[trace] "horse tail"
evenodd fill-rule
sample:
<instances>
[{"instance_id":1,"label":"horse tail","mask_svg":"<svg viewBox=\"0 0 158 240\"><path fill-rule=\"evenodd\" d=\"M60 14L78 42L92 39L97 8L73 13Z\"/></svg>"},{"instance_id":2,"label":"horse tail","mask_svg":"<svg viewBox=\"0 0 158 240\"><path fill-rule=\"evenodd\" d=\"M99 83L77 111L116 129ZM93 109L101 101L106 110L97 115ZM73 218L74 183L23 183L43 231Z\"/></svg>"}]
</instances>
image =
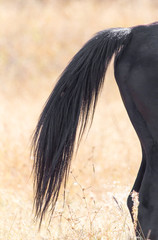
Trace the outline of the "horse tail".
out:
<instances>
[{"instance_id":1,"label":"horse tail","mask_svg":"<svg viewBox=\"0 0 158 240\"><path fill-rule=\"evenodd\" d=\"M85 129L89 116L92 121L100 89L103 85L104 77L109 63L114 53L119 57L125 47L131 39L131 28L115 28L102 31L98 33L84 45L78 53L74 57L62 74L54 89L50 95L38 122L33 139L34 170L35 178L34 182L35 192L35 201L34 199L35 213L36 217L39 218L41 223L47 209L50 205L53 213L61 185L63 182L65 188L75 143L78 137L78 143L79 143ZM77 134L77 129L79 130L79 134Z\"/></svg>"}]
</instances>

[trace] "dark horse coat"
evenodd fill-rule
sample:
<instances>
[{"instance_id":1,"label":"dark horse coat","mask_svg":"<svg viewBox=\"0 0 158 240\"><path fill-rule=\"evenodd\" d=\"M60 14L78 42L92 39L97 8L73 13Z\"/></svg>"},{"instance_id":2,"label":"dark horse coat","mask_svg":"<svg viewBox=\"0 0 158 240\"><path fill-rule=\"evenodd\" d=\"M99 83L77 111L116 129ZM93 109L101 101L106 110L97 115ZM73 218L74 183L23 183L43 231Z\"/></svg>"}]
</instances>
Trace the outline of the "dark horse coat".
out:
<instances>
[{"instance_id":1,"label":"dark horse coat","mask_svg":"<svg viewBox=\"0 0 158 240\"><path fill-rule=\"evenodd\" d=\"M62 74L50 96L40 117L34 136L33 146L34 156L35 188L36 192L35 197L36 215L41 221L49 205L51 205L53 211L59 194L60 186L63 181L65 185L68 175L75 142L77 137L79 143L85 129L88 118L92 119L100 90L103 85L105 74L109 63L113 55L115 56L114 65L115 76L120 92L121 96L130 119L139 138L142 149L142 162L136 180L132 189L139 193L139 200L137 234L139 233L146 237L150 231L150 238L153 240L158 239L158 22L153 24L128 28L117 28L105 30L97 34L84 45L81 49L74 57ZM128 200L128 206L132 216L132 202L130 194ZM77 129L79 129L79 135L76 136Z\"/></svg>"}]
</instances>

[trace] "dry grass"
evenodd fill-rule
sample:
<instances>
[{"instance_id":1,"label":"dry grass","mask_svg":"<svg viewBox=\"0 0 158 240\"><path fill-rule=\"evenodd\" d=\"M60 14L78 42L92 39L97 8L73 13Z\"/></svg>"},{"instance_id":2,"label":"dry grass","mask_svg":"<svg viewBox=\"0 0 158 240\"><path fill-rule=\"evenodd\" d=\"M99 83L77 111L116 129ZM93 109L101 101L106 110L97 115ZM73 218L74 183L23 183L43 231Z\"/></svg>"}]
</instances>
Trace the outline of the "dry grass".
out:
<instances>
[{"instance_id":1,"label":"dry grass","mask_svg":"<svg viewBox=\"0 0 158 240\"><path fill-rule=\"evenodd\" d=\"M138 141L122 104L113 76L113 68L109 69L103 90L99 100L93 124L88 137L84 138L76 158L74 159L67 189L65 207L62 206L62 195L59 200L55 214L49 226L47 221L44 222L42 230L38 233L37 225L33 222L32 205L33 200L31 171L32 167L32 160L29 156L30 143L31 135L35 126L43 105L49 94L57 78L69 60L82 45L87 40L96 32L102 29L119 26L128 26L147 23L156 21L157 13L156 1L135 0L129 1L58 1L7 1L0 0L0 7L0 101L0 134L1 138L0 145L0 240L13 240L84 239L109 240L114 239L121 240L134 239L133 228L126 206L126 199L136 175L140 162L140 149Z\"/></svg>"}]
</instances>

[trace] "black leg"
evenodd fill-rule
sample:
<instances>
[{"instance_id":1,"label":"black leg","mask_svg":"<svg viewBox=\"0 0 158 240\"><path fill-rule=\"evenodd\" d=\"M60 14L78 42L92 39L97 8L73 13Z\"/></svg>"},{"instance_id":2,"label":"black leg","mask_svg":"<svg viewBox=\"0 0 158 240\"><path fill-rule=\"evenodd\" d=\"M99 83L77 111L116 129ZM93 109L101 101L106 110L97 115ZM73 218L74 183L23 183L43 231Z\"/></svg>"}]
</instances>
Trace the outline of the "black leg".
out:
<instances>
[{"instance_id":1,"label":"black leg","mask_svg":"<svg viewBox=\"0 0 158 240\"><path fill-rule=\"evenodd\" d=\"M139 138L143 151L143 157L139 172L132 190L139 192L138 222L137 227L137 233L139 230L144 240L147 237L149 232L150 234L149 239L154 240L158 240L158 77L158 59L153 48L153 55L149 56L156 56L155 61L149 61L148 55L145 50L140 52L143 54L145 53L144 57L140 58L139 64L132 56L133 52L129 50L130 59L127 52L115 66L115 74L116 78L123 101L130 119ZM128 203L130 214L132 209L132 202L129 196ZM132 64L130 62L131 58L134 60ZM135 53L140 53L139 48Z\"/></svg>"},{"instance_id":2,"label":"black leg","mask_svg":"<svg viewBox=\"0 0 158 240\"><path fill-rule=\"evenodd\" d=\"M149 152L146 168L142 183L140 189L139 194L139 198L138 217L138 221L139 221L141 225L141 229L143 229L143 233L146 238L148 234L150 231L150 239L154 240L158 239L158 144L156 143L155 142Z\"/></svg>"},{"instance_id":3,"label":"black leg","mask_svg":"<svg viewBox=\"0 0 158 240\"><path fill-rule=\"evenodd\" d=\"M131 196L133 191L137 192L138 194L141 186L141 184L143 179L146 166L146 162L145 155L143 148L142 149L142 161L139 169L138 174L136 178L135 182L129 195L127 201L127 205L132 218L132 222L133 220L132 210L133 208L133 203L132 196Z\"/></svg>"}]
</instances>

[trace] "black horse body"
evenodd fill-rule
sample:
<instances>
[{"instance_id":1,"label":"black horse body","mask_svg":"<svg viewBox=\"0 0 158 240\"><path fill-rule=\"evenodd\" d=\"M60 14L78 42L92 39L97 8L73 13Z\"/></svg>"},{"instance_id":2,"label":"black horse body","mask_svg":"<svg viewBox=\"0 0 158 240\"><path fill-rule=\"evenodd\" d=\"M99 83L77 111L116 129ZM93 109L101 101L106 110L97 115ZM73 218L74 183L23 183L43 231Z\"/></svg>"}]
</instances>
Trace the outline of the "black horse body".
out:
<instances>
[{"instance_id":1,"label":"black horse body","mask_svg":"<svg viewBox=\"0 0 158 240\"><path fill-rule=\"evenodd\" d=\"M142 162L134 185L132 190L139 192L139 201L140 201L138 214L138 218L141 228L138 227L139 232L143 231L144 236L147 236L148 232L151 231L150 239L158 239L158 24L153 24L155 25L143 26L133 28L132 40L115 66L115 75L117 83L119 87L122 98L130 119L136 131L140 141L142 149ZM131 213L132 209L132 201L129 195L128 202L128 206Z\"/></svg>"},{"instance_id":2,"label":"black horse body","mask_svg":"<svg viewBox=\"0 0 158 240\"><path fill-rule=\"evenodd\" d=\"M92 118L94 113L96 102L98 97L99 91L102 86L106 70L113 54L115 54L115 62L114 64L115 76L120 92L121 96L130 119L139 138L142 149L142 162L136 180L132 189L139 193L139 200L137 234L147 237L149 231L151 232L150 237L153 240L158 239L158 24L156 23L150 25L138 26L131 28L119 28L106 30L101 32L94 37L77 53L61 76L48 101L41 115L34 137L34 156L35 160L34 164L36 193L35 197L36 215L42 219L50 203L53 211L59 192L62 181L66 183L75 142L78 125L80 126L79 142L85 129L90 110L92 107ZM129 195L127 203L132 217L132 202L131 195Z\"/></svg>"}]
</instances>

